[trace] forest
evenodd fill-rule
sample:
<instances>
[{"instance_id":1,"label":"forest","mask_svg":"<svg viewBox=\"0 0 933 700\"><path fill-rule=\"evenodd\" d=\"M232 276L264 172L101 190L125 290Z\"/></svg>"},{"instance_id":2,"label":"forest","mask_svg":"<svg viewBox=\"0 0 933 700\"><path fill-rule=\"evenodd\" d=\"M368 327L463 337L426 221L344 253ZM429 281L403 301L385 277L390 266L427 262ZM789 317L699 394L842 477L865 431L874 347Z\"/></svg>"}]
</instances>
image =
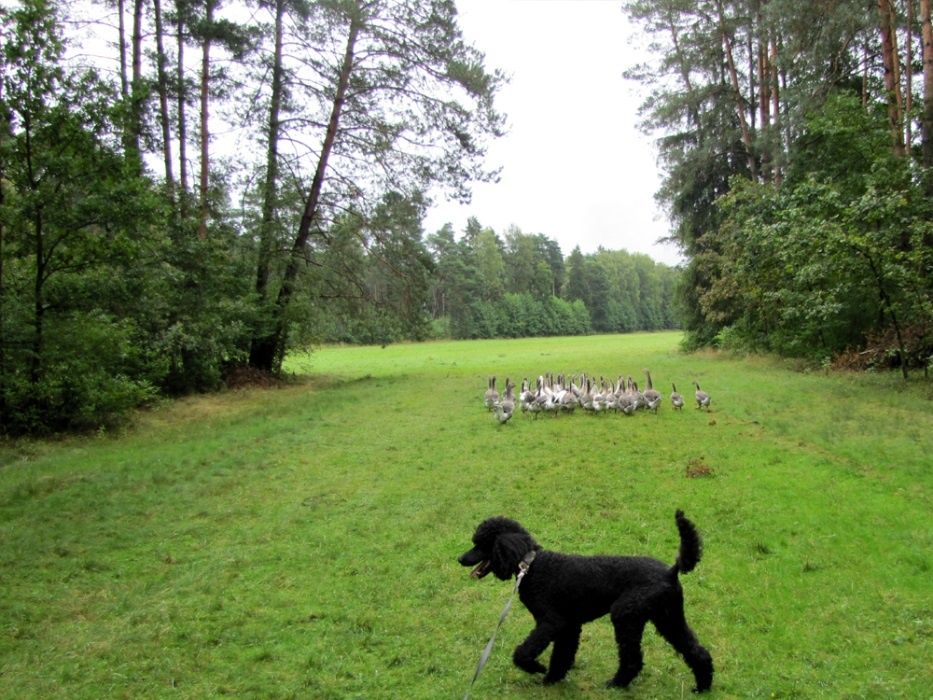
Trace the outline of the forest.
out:
<instances>
[{"instance_id":1,"label":"forest","mask_svg":"<svg viewBox=\"0 0 933 700\"><path fill-rule=\"evenodd\" d=\"M666 206L673 224L672 234L688 258L681 298L689 345L775 352L847 368L898 367L907 378L909 368L929 369L933 339L933 41L929 0L802 2L798 0L628 0L624 8L645 34L649 59L630 70L629 77L642 83L649 95L642 106L642 127L656 136L665 180L657 197Z\"/></svg>"},{"instance_id":2,"label":"forest","mask_svg":"<svg viewBox=\"0 0 933 700\"><path fill-rule=\"evenodd\" d=\"M928 369L933 345L933 58L929 0L817 3L794 0L633 0L623 4L646 44L646 61L627 74L645 88L642 128L656 139L664 180L659 194L687 263L681 271L625 251L565 252L545 233L491 230L474 217L463 231L422 229L429 193L467 202L472 183L494 181L498 171L485 152L506 124L495 100L505 78L460 31L453 0L119 0L68 2L25 0L1 10L3 64L0 111L0 432L14 434L96 428L157 397L215 389L236 372L278 374L287 351L323 342L386 343L407 339L561 335L684 327L688 346L773 352L851 368ZM248 139L220 148L231 124Z\"/></svg>"}]
</instances>

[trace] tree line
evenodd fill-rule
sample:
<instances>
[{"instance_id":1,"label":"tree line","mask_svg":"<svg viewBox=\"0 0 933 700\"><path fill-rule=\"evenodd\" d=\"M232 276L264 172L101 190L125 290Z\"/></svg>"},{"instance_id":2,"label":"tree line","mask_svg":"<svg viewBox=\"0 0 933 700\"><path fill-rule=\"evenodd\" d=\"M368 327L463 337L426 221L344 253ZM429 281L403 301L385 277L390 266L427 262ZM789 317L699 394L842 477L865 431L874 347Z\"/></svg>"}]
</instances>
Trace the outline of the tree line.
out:
<instances>
[{"instance_id":1,"label":"tree line","mask_svg":"<svg viewBox=\"0 0 933 700\"><path fill-rule=\"evenodd\" d=\"M666 206L674 223L673 236L687 255L682 301L690 346L713 345L771 351L854 367L887 366L929 368L933 346L933 39L929 0L842 0L828 4L787 0L628 0L626 10L650 40L650 59L629 73L651 91L643 106L643 128L657 135L665 181L658 197Z\"/></svg>"},{"instance_id":2,"label":"tree line","mask_svg":"<svg viewBox=\"0 0 933 700\"><path fill-rule=\"evenodd\" d=\"M487 143L502 133L503 117L494 104L503 77L462 37L451 0L205 0L24 0L1 8L2 70L0 77L0 432L20 433L96 427L155 397L215 388L236 368L276 374L289 347L328 340L380 342L442 334L477 337L649 328L670 325L671 271L638 256L605 251L565 262L555 242L513 231L503 239L473 223L459 241L448 228L426 238L421 227L429 191L466 202L471 184L496 177L484 161ZM221 149L232 129L242 135L233 154Z\"/></svg>"},{"instance_id":3,"label":"tree line","mask_svg":"<svg viewBox=\"0 0 933 700\"><path fill-rule=\"evenodd\" d=\"M459 241L449 224L426 239L436 265L432 288L432 317L444 323L442 332L456 338L477 338L583 334L591 332L625 332L677 327L674 290L679 278L679 270L657 263L645 255L601 249L585 256L577 246L565 260L558 244L543 234L526 234L513 225L501 238L491 228L483 227L475 217L470 219Z\"/></svg>"}]
</instances>

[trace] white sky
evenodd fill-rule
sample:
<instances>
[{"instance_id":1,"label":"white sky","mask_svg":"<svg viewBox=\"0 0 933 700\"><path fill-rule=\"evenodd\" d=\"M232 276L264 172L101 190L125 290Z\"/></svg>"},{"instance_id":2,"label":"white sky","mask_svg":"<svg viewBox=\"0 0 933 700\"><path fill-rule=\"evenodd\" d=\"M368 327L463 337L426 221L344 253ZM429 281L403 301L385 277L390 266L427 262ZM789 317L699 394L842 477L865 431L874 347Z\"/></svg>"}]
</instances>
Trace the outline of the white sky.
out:
<instances>
[{"instance_id":1,"label":"white sky","mask_svg":"<svg viewBox=\"0 0 933 700\"><path fill-rule=\"evenodd\" d=\"M490 145L488 164L503 167L499 183L474 185L472 204L463 206L437 198L423 225L430 234L449 221L460 236L470 215L502 236L512 223L528 234L541 233L558 242L565 256L578 244L585 254L599 248L645 253L660 262L672 265L682 261L676 245L656 243L669 233L669 221L653 200L661 182L653 141L635 128L642 96L640 85L624 80L621 73L641 59L631 41L634 29L622 11L621 0L456 0L464 38L485 53L487 69L500 68L512 80L501 89L497 105L508 117L508 134Z\"/></svg>"}]
</instances>

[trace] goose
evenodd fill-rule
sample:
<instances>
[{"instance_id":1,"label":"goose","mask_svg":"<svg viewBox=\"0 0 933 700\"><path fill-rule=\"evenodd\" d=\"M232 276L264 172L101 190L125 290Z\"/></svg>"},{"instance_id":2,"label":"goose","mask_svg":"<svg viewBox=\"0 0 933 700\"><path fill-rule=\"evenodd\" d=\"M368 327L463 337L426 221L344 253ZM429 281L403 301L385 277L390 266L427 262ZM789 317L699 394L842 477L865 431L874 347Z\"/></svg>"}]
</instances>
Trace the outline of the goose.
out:
<instances>
[{"instance_id":1,"label":"goose","mask_svg":"<svg viewBox=\"0 0 933 700\"><path fill-rule=\"evenodd\" d=\"M497 420L500 425L506 423L512 416L514 412L514 402L513 391L514 385L510 384L510 379L506 378L506 389L502 400L496 403L494 408Z\"/></svg>"},{"instance_id":2,"label":"goose","mask_svg":"<svg viewBox=\"0 0 933 700\"><path fill-rule=\"evenodd\" d=\"M629 416L634 415L637 407L635 397L627 393L619 397L617 401L619 409L625 415Z\"/></svg>"},{"instance_id":3,"label":"goose","mask_svg":"<svg viewBox=\"0 0 933 700\"><path fill-rule=\"evenodd\" d=\"M585 411L590 412L595 411L594 402L594 395L592 387L592 380L588 378L585 381L585 389L580 401L581 405Z\"/></svg>"},{"instance_id":4,"label":"goose","mask_svg":"<svg viewBox=\"0 0 933 700\"><path fill-rule=\"evenodd\" d=\"M499 400L499 394L495 387L496 381L495 376L491 376L488 381L488 387L484 396L484 404L488 410L493 410L496 404Z\"/></svg>"},{"instance_id":5,"label":"goose","mask_svg":"<svg viewBox=\"0 0 933 700\"><path fill-rule=\"evenodd\" d=\"M612 383L610 381L608 389L605 394L606 411L618 411L619 408L618 403L618 396Z\"/></svg>"},{"instance_id":6,"label":"goose","mask_svg":"<svg viewBox=\"0 0 933 700\"><path fill-rule=\"evenodd\" d=\"M553 374L548 374L544 383L544 388L546 397L546 401L544 405L544 410L553 414L556 416L560 408L559 394L561 390L559 386L555 390Z\"/></svg>"},{"instance_id":7,"label":"goose","mask_svg":"<svg viewBox=\"0 0 933 700\"><path fill-rule=\"evenodd\" d=\"M570 390L566 388L560 396L559 405L560 410L570 413L572 413L578 404L578 399L571 386Z\"/></svg>"},{"instance_id":8,"label":"goose","mask_svg":"<svg viewBox=\"0 0 933 700\"><path fill-rule=\"evenodd\" d=\"M586 382L586 374L584 373L579 377L579 381L572 379L571 384L571 390L574 395L578 405L580 405L583 396L585 392Z\"/></svg>"},{"instance_id":9,"label":"goose","mask_svg":"<svg viewBox=\"0 0 933 700\"><path fill-rule=\"evenodd\" d=\"M631 378L629 378L631 385L634 398L635 402L635 406L636 410L647 407L647 402L643 393L639 390L637 382L632 381Z\"/></svg>"},{"instance_id":10,"label":"goose","mask_svg":"<svg viewBox=\"0 0 933 700\"><path fill-rule=\"evenodd\" d=\"M696 388L695 397L698 409L703 408L709 409L711 399L710 395L703 391L702 391L698 382L694 381L693 383Z\"/></svg>"},{"instance_id":11,"label":"goose","mask_svg":"<svg viewBox=\"0 0 933 700\"><path fill-rule=\"evenodd\" d=\"M672 383L672 388L673 390L670 396L672 407L677 410L682 410L684 404L684 400L682 395L678 392L674 383Z\"/></svg>"},{"instance_id":12,"label":"goose","mask_svg":"<svg viewBox=\"0 0 933 700\"><path fill-rule=\"evenodd\" d=\"M617 404L620 411L625 415L629 416L634 415L637 408L637 403L633 383L630 376L627 384L622 384L620 377L620 393L617 400Z\"/></svg>"},{"instance_id":13,"label":"goose","mask_svg":"<svg viewBox=\"0 0 933 700\"><path fill-rule=\"evenodd\" d=\"M660 395L650 398L647 395L645 398L646 404L646 408L656 414L658 413L658 410L661 403L662 399Z\"/></svg>"},{"instance_id":14,"label":"goose","mask_svg":"<svg viewBox=\"0 0 933 700\"><path fill-rule=\"evenodd\" d=\"M593 396L593 410L597 413L604 411L607 407L606 392L606 386L605 381L601 376L600 381L600 385L598 389L594 389Z\"/></svg>"},{"instance_id":15,"label":"goose","mask_svg":"<svg viewBox=\"0 0 933 700\"><path fill-rule=\"evenodd\" d=\"M565 397L571 392L564 387L564 378L562 374L558 374L556 380L552 379L551 384L552 394L549 409L554 411L556 416L566 408L565 403Z\"/></svg>"},{"instance_id":16,"label":"goose","mask_svg":"<svg viewBox=\"0 0 933 700\"><path fill-rule=\"evenodd\" d=\"M655 413L657 413L662 399L661 394L653 388L650 372L646 369L645 371L647 387L644 393L644 398L646 402L647 408Z\"/></svg>"},{"instance_id":17,"label":"goose","mask_svg":"<svg viewBox=\"0 0 933 700\"><path fill-rule=\"evenodd\" d=\"M521 392L519 398L521 409L523 413L530 410L535 398L535 392L531 391L529 380L525 377L522 382Z\"/></svg>"},{"instance_id":18,"label":"goose","mask_svg":"<svg viewBox=\"0 0 933 700\"><path fill-rule=\"evenodd\" d=\"M539 376L537 380L537 389L535 393L534 398L529 408L537 419L538 414L543 410L545 410L549 401L549 395L547 394L543 376Z\"/></svg>"}]
</instances>

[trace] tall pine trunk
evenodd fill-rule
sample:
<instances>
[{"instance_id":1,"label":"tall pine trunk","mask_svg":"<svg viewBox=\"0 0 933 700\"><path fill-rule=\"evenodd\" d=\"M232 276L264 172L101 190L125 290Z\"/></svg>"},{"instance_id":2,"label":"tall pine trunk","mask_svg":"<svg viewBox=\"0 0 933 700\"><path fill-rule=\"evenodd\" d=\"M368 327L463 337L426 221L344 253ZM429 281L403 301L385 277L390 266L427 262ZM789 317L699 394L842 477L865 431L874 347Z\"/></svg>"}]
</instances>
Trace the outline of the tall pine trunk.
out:
<instances>
[{"instance_id":1,"label":"tall pine trunk","mask_svg":"<svg viewBox=\"0 0 933 700\"><path fill-rule=\"evenodd\" d=\"M184 67L184 48L185 40L184 29L185 25L184 16L184 0L176 0L177 63L176 72L177 106L177 128L179 144L179 212L182 219L187 217L188 184L187 167L187 138L186 111L187 91Z\"/></svg>"},{"instance_id":2,"label":"tall pine trunk","mask_svg":"<svg viewBox=\"0 0 933 700\"><path fill-rule=\"evenodd\" d=\"M124 108L130 104L130 85L128 71L124 0L117 0L118 21L117 25L118 33L118 47L120 71L120 84L121 96ZM122 136L122 143L125 157L129 155L132 150L132 144L131 133L128 122L128 118L125 114L121 116Z\"/></svg>"},{"instance_id":3,"label":"tall pine trunk","mask_svg":"<svg viewBox=\"0 0 933 700\"><path fill-rule=\"evenodd\" d=\"M667 27L669 31L677 60L677 65L686 90L689 98L688 105L688 109L691 125L696 127L698 136L702 134L700 127L699 106L695 91L690 76L690 68L685 58L681 46L679 34L673 20L672 14L668 13L665 18L667 22Z\"/></svg>"},{"instance_id":4,"label":"tall pine trunk","mask_svg":"<svg viewBox=\"0 0 933 700\"><path fill-rule=\"evenodd\" d=\"M280 131L280 113L283 82L282 48L285 0L275 0L274 48L271 93L267 134L267 159L266 176L263 188L257 264L256 287L257 297L264 306L268 299L268 284L274 240L274 224L278 186L278 146ZM264 333L257 333L251 342L250 359L250 366L261 366L269 371L272 367L267 358L269 352L267 348L268 342Z\"/></svg>"},{"instance_id":5,"label":"tall pine trunk","mask_svg":"<svg viewBox=\"0 0 933 700\"><path fill-rule=\"evenodd\" d=\"M5 349L6 345L5 326L5 296L6 292L4 272L4 245L5 233L4 218L0 216L0 417L6 416L6 387L5 382L7 377ZM5 104L3 98L3 81L0 81L0 121L0 182L5 182L5 165L4 156L6 152L6 142L10 135L13 116ZM0 209L1 211L5 203L5 188L0 184Z\"/></svg>"},{"instance_id":6,"label":"tall pine trunk","mask_svg":"<svg viewBox=\"0 0 933 700\"><path fill-rule=\"evenodd\" d=\"M327 169L328 161L334 145L347 90L354 65L354 50L361 26L358 16L354 15L350 23L345 51L339 72L334 99L318 162L305 205L297 234L293 244L275 304L271 310L270 329L252 342L250 362L251 366L268 371L280 371L287 339L286 312L298 273L305 258L305 249L319 214L320 197Z\"/></svg>"},{"instance_id":7,"label":"tall pine trunk","mask_svg":"<svg viewBox=\"0 0 933 700\"><path fill-rule=\"evenodd\" d=\"M127 156L135 175L142 173L142 153L141 144L143 109L145 98L142 74L142 28L143 0L134 0L133 11L131 80L130 85L127 144L128 148Z\"/></svg>"},{"instance_id":8,"label":"tall pine trunk","mask_svg":"<svg viewBox=\"0 0 933 700\"><path fill-rule=\"evenodd\" d=\"M261 301L266 299L271 258L274 242L274 221L278 188L278 153L283 80L283 27L285 0L275 0L274 48L270 105L267 129L267 166L262 198L256 290Z\"/></svg>"},{"instance_id":9,"label":"tall pine trunk","mask_svg":"<svg viewBox=\"0 0 933 700\"><path fill-rule=\"evenodd\" d=\"M922 35L923 86L922 141L922 162L928 168L933 168L933 23L931 23L931 0L920 0L920 12ZM933 177L928 176L928 182L933 190Z\"/></svg>"},{"instance_id":10,"label":"tall pine trunk","mask_svg":"<svg viewBox=\"0 0 933 700\"><path fill-rule=\"evenodd\" d=\"M905 61L906 70L905 81L905 98L904 103L905 125L906 153L910 153L913 141L913 120L911 115L913 108L913 70L914 26L915 22L914 7L914 0L907 0Z\"/></svg>"},{"instance_id":11,"label":"tall pine trunk","mask_svg":"<svg viewBox=\"0 0 933 700\"><path fill-rule=\"evenodd\" d=\"M760 133L766 140L761 149L761 164L762 176L766 182L771 182L773 174L773 160L770 150L770 141L767 141L771 128L771 68L765 29L761 29L759 38L757 67L759 86L759 99Z\"/></svg>"},{"instance_id":12,"label":"tall pine trunk","mask_svg":"<svg viewBox=\"0 0 933 700\"><path fill-rule=\"evenodd\" d=\"M163 28L161 6L161 0L153 0L154 15L156 36L157 87L159 99L159 113L163 144L163 158L165 173L167 193L170 201L174 199L174 188L173 165L171 149L171 142L170 119L168 107L168 78L166 70L166 57L163 38Z\"/></svg>"},{"instance_id":13,"label":"tall pine trunk","mask_svg":"<svg viewBox=\"0 0 933 700\"><path fill-rule=\"evenodd\" d=\"M724 10L721 0L717 0L718 16L727 65L736 103L736 111L740 122L742 143L746 151L750 177L754 180L757 179L757 169L753 143L753 137L748 118L746 101L741 91L737 70L734 58L733 42L726 28Z\"/></svg>"},{"instance_id":14,"label":"tall pine trunk","mask_svg":"<svg viewBox=\"0 0 933 700\"><path fill-rule=\"evenodd\" d=\"M207 227L209 212L209 143L210 136L209 127L209 82L211 38L213 20L214 0L207 0L205 21L206 31L202 39L202 51L200 97L200 160L198 237L204 241L207 237Z\"/></svg>"},{"instance_id":15,"label":"tall pine trunk","mask_svg":"<svg viewBox=\"0 0 933 700\"><path fill-rule=\"evenodd\" d=\"M900 83L900 64L897 50L896 27L894 9L890 0L878 0L878 7L882 48L882 57L884 69L884 82L888 107L889 126L891 131L894 154L898 156L904 156L906 152L904 143L903 126L903 104Z\"/></svg>"},{"instance_id":16,"label":"tall pine trunk","mask_svg":"<svg viewBox=\"0 0 933 700\"><path fill-rule=\"evenodd\" d=\"M773 130L772 128L772 149L774 173L774 183L779 186L783 183L784 151L784 143L782 137L782 121L780 113L780 98L781 92L778 65L778 40L772 33L770 48L770 61L771 73L770 77L771 87Z\"/></svg>"},{"instance_id":17,"label":"tall pine trunk","mask_svg":"<svg viewBox=\"0 0 933 700\"><path fill-rule=\"evenodd\" d=\"M44 285L46 274L46 258L43 204L39 200L32 211L32 223L34 236L35 272L33 283L33 335L29 365L29 379L31 384L37 385L41 377L44 346L44 314L45 310ZM25 146L24 157L28 185L31 195L36 196L40 187L32 150L32 127L31 120L27 115L23 120L23 129Z\"/></svg>"}]
</instances>

